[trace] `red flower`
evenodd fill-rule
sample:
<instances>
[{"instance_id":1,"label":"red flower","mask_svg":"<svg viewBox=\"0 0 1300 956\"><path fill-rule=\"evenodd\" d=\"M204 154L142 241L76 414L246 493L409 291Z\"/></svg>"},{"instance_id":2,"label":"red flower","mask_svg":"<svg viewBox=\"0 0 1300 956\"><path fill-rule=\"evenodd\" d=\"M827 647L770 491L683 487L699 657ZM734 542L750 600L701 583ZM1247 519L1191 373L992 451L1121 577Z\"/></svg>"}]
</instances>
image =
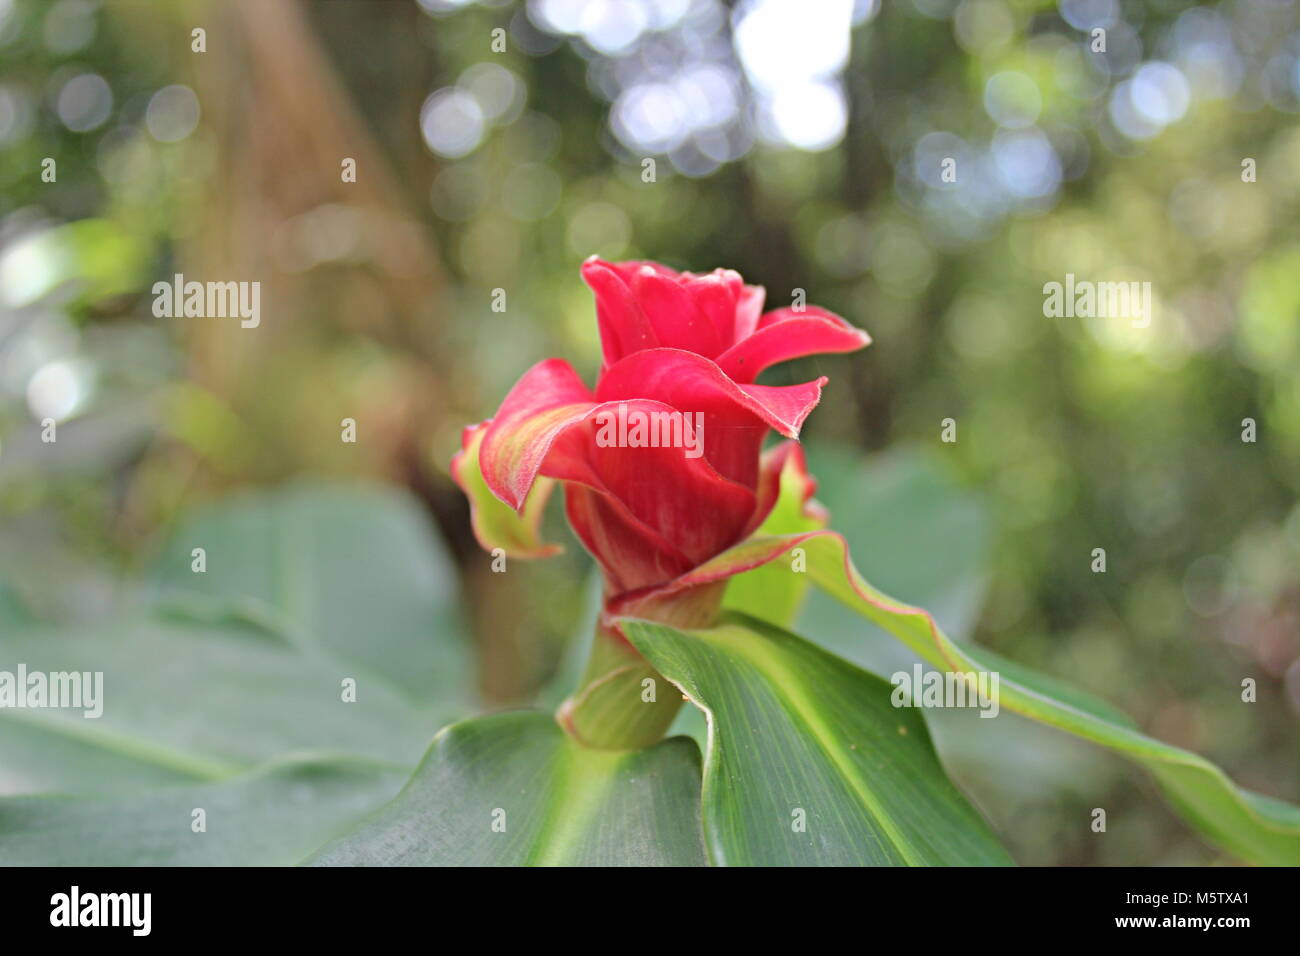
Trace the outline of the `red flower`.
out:
<instances>
[{"instance_id":1,"label":"red flower","mask_svg":"<svg viewBox=\"0 0 1300 956\"><path fill-rule=\"evenodd\" d=\"M546 359L529 370L509 392L495 418L465 429L462 451L453 459L453 475L472 500L476 532L482 545L529 557L546 552L535 536L550 478L564 481L568 521L605 573L607 602L672 581L752 534L775 503L781 471L796 446L789 442L762 456L761 447L769 428L793 439L819 398L825 378L787 387L752 384L761 371L776 363L810 354L853 351L869 343L868 335L818 307L784 308L762 314L763 288L745 285L737 272L719 269L704 275L677 272L650 262L608 263L593 257L583 265L582 275L595 294L604 363L593 392L564 360ZM510 515L481 493L484 488L516 512Z\"/></svg>"}]
</instances>

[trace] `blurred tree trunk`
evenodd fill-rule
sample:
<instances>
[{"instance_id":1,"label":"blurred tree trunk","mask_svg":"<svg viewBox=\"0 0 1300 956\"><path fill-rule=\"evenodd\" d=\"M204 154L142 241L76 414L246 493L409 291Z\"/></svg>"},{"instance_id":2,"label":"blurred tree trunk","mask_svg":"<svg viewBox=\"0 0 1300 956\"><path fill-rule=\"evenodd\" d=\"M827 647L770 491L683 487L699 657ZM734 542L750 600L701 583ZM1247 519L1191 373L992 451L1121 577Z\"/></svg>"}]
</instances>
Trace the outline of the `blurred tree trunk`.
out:
<instances>
[{"instance_id":1,"label":"blurred tree trunk","mask_svg":"<svg viewBox=\"0 0 1300 956\"><path fill-rule=\"evenodd\" d=\"M178 243L177 271L196 281L260 281L262 323L256 328L242 329L237 320L201 319L181 325L197 402L234 424L231 456L194 458L184 432L206 424L187 420L183 402L171 422L187 449L170 448L160 467L190 469L197 482L217 487L242 480L272 480L299 472L364 473L406 484L428 504L458 560L481 653L482 690L491 701L514 701L528 692L520 642L527 640L520 588L488 587L469 559L478 556L463 498L433 461L430 440L461 420L473 397L449 394L451 350L444 345L453 296L428 226L421 220L425 194L398 178L332 63L300 0L234 0L210 4L195 22L207 30L207 53L191 55L212 164L204 195L195 197L193 227ZM416 5L369 4L367 17L420 16ZM414 30L367 30L358 42L390 42L394 36L415 44ZM416 117L409 116L413 165L433 166L420 147ZM356 419L357 444L340 441L343 418ZM355 160L355 183L343 178L344 159Z\"/></svg>"}]
</instances>

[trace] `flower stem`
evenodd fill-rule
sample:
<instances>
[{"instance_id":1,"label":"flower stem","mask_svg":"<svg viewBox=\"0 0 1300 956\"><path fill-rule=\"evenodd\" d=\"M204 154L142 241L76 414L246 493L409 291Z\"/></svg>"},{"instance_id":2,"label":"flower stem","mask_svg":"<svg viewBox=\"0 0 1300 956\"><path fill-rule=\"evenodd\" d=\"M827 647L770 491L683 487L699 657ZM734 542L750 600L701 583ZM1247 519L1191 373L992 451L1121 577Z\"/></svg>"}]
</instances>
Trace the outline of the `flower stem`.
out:
<instances>
[{"instance_id":1,"label":"flower stem","mask_svg":"<svg viewBox=\"0 0 1300 956\"><path fill-rule=\"evenodd\" d=\"M561 705L556 718L567 732L581 743L600 749L637 749L647 747L662 739L674 720L682 702L681 693L660 675L648 662L614 630L598 625L591 656L578 690Z\"/></svg>"},{"instance_id":2,"label":"flower stem","mask_svg":"<svg viewBox=\"0 0 1300 956\"><path fill-rule=\"evenodd\" d=\"M598 749L640 749L657 743L668 731L684 700L679 690L669 682L618 632L614 621L598 622L592 652L578 690L562 704L556 716L561 726L579 742ZM721 605L726 582L714 582L661 600L653 598L620 606L627 616L659 621L680 628L708 627L714 620Z\"/></svg>"}]
</instances>

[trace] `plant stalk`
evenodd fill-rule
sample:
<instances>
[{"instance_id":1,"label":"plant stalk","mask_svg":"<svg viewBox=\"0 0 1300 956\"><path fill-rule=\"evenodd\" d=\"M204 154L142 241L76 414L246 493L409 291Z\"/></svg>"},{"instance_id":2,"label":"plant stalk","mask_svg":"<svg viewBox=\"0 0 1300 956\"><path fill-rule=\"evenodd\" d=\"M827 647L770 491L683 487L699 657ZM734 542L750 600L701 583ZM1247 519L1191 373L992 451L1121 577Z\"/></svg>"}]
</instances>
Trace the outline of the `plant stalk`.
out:
<instances>
[{"instance_id":1,"label":"plant stalk","mask_svg":"<svg viewBox=\"0 0 1300 956\"><path fill-rule=\"evenodd\" d=\"M684 700L679 690L667 680L619 633L616 623L603 620L597 624L592 651L579 687L559 708L556 717L561 726L581 744L600 749L641 749L659 742L669 730ZM726 582L719 582L677 595L668 600L625 607L626 616L658 621L682 628L706 627L716 619Z\"/></svg>"}]
</instances>

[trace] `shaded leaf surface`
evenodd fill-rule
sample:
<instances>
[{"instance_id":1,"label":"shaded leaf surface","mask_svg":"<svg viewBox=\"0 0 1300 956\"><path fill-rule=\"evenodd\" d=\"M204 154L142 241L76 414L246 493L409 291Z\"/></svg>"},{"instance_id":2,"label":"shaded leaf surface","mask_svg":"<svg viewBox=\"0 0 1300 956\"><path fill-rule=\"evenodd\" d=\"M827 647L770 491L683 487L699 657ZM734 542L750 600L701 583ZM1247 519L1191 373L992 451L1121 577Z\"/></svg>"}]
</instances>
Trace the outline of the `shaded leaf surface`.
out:
<instances>
[{"instance_id":1,"label":"shaded leaf surface","mask_svg":"<svg viewBox=\"0 0 1300 956\"><path fill-rule=\"evenodd\" d=\"M0 799L0 866L189 866L288 865L297 862L335 833L389 798L400 786L404 773L350 760L309 760L287 763L225 781L165 787L143 794L114 797L19 796ZM195 808L204 810L206 832L193 832Z\"/></svg>"},{"instance_id":2,"label":"shaded leaf surface","mask_svg":"<svg viewBox=\"0 0 1300 956\"><path fill-rule=\"evenodd\" d=\"M439 734L417 772L398 797L353 832L326 847L310 861L318 865L588 865L608 866L703 865L704 857L699 830L699 752L691 740L676 737L640 752L597 751L573 743L547 714L520 712L473 719L450 726Z\"/></svg>"},{"instance_id":3,"label":"shaded leaf surface","mask_svg":"<svg viewBox=\"0 0 1300 956\"><path fill-rule=\"evenodd\" d=\"M454 571L421 508L407 495L381 487L298 483L276 491L237 496L203 510L177 530L155 564L155 585L164 597L183 606L186 596L217 600L273 624L300 643L320 646L361 672L380 676L416 700L446 703L446 720L462 717L468 708L465 689L473 684L467 639L453 599ZM192 571L192 550L205 549L206 573Z\"/></svg>"},{"instance_id":4,"label":"shaded leaf surface","mask_svg":"<svg viewBox=\"0 0 1300 956\"><path fill-rule=\"evenodd\" d=\"M342 681L352 670L325 657L304 653L279 636L246 626L214 626L144 620L106 625L93 631L38 629L0 635L0 669L15 673L21 662L31 672L103 672L103 713L96 719L70 709L0 709L0 785L4 792L112 792L143 787L168 779L213 779L295 751L346 752L413 767L442 716L413 706L381 681L358 678L356 702L343 701Z\"/></svg>"}]
</instances>

